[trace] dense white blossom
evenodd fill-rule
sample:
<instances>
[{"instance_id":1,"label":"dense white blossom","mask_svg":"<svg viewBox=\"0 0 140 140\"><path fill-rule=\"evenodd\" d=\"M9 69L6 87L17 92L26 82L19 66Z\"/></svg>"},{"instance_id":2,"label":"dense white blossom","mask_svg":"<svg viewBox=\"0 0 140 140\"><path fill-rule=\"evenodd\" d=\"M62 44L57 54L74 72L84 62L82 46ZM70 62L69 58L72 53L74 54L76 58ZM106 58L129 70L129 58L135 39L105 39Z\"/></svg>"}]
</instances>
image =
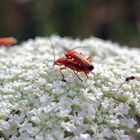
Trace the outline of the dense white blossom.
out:
<instances>
[{"instance_id":1,"label":"dense white blossom","mask_svg":"<svg viewBox=\"0 0 140 140\"><path fill-rule=\"evenodd\" d=\"M21 44L9 48L1 47L0 50L0 132L1 140L5 139L14 140L113 140L129 140L129 132L140 134L140 54L140 50L135 48L131 49L125 46L121 47L117 44L107 41L103 41L93 37L82 40L77 39L75 40L68 38L62 38L58 36L53 36L50 38L42 38L38 37L34 40L29 40ZM59 66L53 67L54 55L50 40L52 41L54 47L56 59L65 57L64 47L68 49L79 47L76 51L83 54L84 57L93 56L92 64L94 65L93 73L90 73L88 79L82 72L78 74L83 81L82 83L73 72L72 70L68 69L64 70L65 80L68 82L63 82ZM124 79L130 76L135 76L135 80L126 81Z\"/></svg>"}]
</instances>

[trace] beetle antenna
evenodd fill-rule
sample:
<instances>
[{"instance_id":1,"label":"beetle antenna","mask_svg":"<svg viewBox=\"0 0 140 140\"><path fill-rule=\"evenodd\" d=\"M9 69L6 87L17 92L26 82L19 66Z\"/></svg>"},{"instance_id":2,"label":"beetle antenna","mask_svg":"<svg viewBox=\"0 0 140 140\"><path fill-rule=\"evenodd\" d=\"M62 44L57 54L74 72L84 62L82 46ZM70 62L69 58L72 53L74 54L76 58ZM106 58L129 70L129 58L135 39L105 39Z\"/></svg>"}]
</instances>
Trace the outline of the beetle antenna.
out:
<instances>
[{"instance_id":1,"label":"beetle antenna","mask_svg":"<svg viewBox=\"0 0 140 140\"><path fill-rule=\"evenodd\" d=\"M53 50L54 61L55 63L55 51L54 46L50 38L51 46ZM53 66L54 68L54 63Z\"/></svg>"}]
</instances>

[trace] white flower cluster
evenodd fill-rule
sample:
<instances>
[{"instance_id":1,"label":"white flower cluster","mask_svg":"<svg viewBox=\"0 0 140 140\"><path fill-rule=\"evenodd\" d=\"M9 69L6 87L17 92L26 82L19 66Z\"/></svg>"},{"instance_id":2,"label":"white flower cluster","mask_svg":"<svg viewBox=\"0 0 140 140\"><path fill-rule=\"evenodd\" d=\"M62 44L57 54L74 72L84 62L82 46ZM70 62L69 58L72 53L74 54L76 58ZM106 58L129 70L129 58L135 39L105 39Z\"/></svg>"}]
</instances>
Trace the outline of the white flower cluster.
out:
<instances>
[{"instance_id":1,"label":"white flower cluster","mask_svg":"<svg viewBox=\"0 0 140 140\"><path fill-rule=\"evenodd\" d=\"M117 44L107 41L103 41L94 37L82 40L73 40L69 38L62 38L58 36L53 36L50 38L37 38L34 40L29 40L19 45L9 48L1 47L0 50L0 136L1 136L0 140L128 140L130 132L138 134L140 129L140 49L129 49L126 47L121 47ZM90 73L88 79L82 72L78 73L79 77L84 81L82 83L72 71L69 69L64 70L65 80L68 81L63 83L59 65L53 68L53 62L54 58L53 51L50 40L53 42L56 58L56 59L65 57L64 47L70 49L77 47L82 47L74 50L82 54L86 57L93 56L92 62L94 66L93 73ZM125 79L130 76L135 76L135 79L126 82Z\"/></svg>"}]
</instances>

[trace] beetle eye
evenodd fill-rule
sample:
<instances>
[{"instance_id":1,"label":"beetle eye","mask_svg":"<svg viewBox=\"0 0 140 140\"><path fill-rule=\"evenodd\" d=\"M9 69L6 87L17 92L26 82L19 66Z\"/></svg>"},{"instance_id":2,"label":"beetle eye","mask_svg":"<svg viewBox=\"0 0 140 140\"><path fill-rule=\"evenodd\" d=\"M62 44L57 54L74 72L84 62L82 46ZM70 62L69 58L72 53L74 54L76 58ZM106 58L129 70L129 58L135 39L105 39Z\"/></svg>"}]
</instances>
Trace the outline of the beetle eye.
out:
<instances>
[{"instance_id":1,"label":"beetle eye","mask_svg":"<svg viewBox=\"0 0 140 140\"><path fill-rule=\"evenodd\" d=\"M88 68L90 71L94 69L94 66L91 66Z\"/></svg>"}]
</instances>

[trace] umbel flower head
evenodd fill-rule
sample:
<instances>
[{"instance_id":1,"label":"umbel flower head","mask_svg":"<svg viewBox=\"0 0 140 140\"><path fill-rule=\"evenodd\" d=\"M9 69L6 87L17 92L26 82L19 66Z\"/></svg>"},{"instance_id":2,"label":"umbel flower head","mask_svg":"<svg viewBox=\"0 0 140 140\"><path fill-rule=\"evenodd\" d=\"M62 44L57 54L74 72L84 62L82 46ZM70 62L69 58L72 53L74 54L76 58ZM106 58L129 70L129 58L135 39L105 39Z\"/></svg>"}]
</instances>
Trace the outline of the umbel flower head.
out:
<instances>
[{"instance_id":1,"label":"umbel flower head","mask_svg":"<svg viewBox=\"0 0 140 140\"><path fill-rule=\"evenodd\" d=\"M128 133L139 134L140 126L140 50L135 48L131 49L126 47L122 47L109 41L103 41L93 37L82 40L77 39L75 40L68 38L62 38L58 36L53 36L50 38L42 38L38 37L34 40L28 40L28 41L10 48L0 47L0 130L1 140L5 139L12 140L125 140L129 139ZM73 71L69 69L63 70L66 82L62 82L62 76L60 72L60 67L58 66L53 67L53 62L54 58L53 51L50 41L51 40L54 46L55 54L56 59L65 57L64 47L70 49L77 47L81 47L81 48L74 50L83 54L86 58L89 56L93 56L92 64L94 65L93 73L90 73L88 79L83 72L77 73L83 82L81 82L73 72ZM127 77L136 77L132 80L126 80Z\"/></svg>"}]
</instances>

